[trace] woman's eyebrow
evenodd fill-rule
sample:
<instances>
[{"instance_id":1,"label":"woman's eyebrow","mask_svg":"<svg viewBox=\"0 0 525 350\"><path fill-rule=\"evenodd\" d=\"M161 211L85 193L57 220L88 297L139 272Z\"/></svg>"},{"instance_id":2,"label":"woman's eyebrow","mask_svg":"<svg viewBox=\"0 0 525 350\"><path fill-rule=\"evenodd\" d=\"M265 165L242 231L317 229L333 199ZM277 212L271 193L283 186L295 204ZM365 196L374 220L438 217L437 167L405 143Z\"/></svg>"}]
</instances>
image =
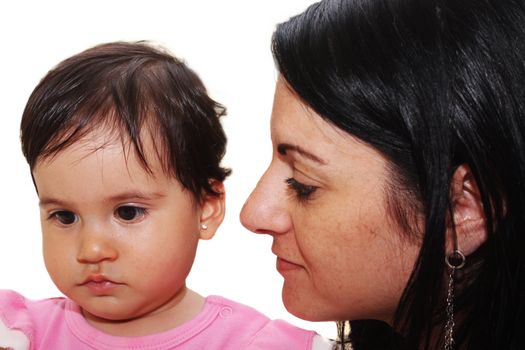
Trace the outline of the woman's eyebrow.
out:
<instances>
[{"instance_id":1,"label":"woman's eyebrow","mask_svg":"<svg viewBox=\"0 0 525 350\"><path fill-rule=\"evenodd\" d=\"M297 145L290 144L286 143L281 143L277 145L277 150L279 154L284 155L289 151L293 151L296 152L302 156L319 164L323 165L327 165L327 162L314 154Z\"/></svg>"}]
</instances>

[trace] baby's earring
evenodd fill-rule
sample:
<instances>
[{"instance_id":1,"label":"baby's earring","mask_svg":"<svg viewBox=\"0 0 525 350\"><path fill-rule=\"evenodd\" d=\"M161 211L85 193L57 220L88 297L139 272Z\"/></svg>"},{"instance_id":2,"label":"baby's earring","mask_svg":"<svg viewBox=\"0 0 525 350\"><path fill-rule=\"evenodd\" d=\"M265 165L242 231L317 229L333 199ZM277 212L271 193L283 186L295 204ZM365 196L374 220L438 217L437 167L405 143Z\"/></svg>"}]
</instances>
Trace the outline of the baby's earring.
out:
<instances>
[{"instance_id":1,"label":"baby's earring","mask_svg":"<svg viewBox=\"0 0 525 350\"><path fill-rule=\"evenodd\" d=\"M206 224L202 223L201 226L202 231L203 230L207 230L208 228L208 226Z\"/></svg>"}]
</instances>

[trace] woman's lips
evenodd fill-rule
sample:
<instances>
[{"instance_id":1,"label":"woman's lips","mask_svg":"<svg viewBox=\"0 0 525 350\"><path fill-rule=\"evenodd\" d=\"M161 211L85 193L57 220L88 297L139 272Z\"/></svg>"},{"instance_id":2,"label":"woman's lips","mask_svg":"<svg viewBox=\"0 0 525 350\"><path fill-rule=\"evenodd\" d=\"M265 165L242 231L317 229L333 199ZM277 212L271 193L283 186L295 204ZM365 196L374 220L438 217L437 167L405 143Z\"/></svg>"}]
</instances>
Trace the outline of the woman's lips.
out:
<instances>
[{"instance_id":1,"label":"woman's lips","mask_svg":"<svg viewBox=\"0 0 525 350\"><path fill-rule=\"evenodd\" d=\"M288 272L297 270L302 269L302 266L294 263L285 259L278 257L277 258L276 265L276 269L282 274Z\"/></svg>"}]
</instances>

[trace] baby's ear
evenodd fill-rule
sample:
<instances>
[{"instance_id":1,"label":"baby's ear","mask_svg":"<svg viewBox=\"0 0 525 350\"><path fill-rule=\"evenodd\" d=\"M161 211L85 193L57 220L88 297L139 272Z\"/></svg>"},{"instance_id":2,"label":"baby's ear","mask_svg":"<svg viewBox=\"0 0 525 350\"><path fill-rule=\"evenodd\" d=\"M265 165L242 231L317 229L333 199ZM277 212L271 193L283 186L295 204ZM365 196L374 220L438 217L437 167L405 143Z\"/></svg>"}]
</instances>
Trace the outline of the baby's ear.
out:
<instances>
[{"instance_id":1,"label":"baby's ear","mask_svg":"<svg viewBox=\"0 0 525 350\"><path fill-rule=\"evenodd\" d=\"M225 197L224 186L222 182L215 180L210 180L210 184L216 193L220 195L215 195L204 192L200 200L201 213L200 222L200 238L206 240L211 239L222 222L225 214Z\"/></svg>"},{"instance_id":2,"label":"baby's ear","mask_svg":"<svg viewBox=\"0 0 525 350\"><path fill-rule=\"evenodd\" d=\"M451 187L452 216L454 228L450 222L448 229L447 254L455 249L453 234L455 228L457 243L457 248L465 255L469 255L478 249L487 240L486 218L478 187L475 179L469 166L462 164L456 170L452 178Z\"/></svg>"}]
</instances>

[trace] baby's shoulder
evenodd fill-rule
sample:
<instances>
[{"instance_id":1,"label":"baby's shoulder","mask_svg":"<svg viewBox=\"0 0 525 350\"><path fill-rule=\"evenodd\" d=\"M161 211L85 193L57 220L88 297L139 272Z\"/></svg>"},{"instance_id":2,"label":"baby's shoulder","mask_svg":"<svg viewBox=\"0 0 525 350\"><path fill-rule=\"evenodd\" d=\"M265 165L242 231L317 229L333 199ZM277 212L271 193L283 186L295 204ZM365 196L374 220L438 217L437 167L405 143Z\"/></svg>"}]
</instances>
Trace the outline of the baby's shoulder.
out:
<instances>
[{"instance_id":1,"label":"baby's shoulder","mask_svg":"<svg viewBox=\"0 0 525 350\"><path fill-rule=\"evenodd\" d=\"M217 315L217 320L221 322L221 327L227 327L237 331L242 329L244 333L256 333L268 325L280 324L281 322L271 320L270 318L254 308L244 304L219 296L210 296L206 298L206 304L213 307L214 311Z\"/></svg>"},{"instance_id":2,"label":"baby's shoulder","mask_svg":"<svg viewBox=\"0 0 525 350\"><path fill-rule=\"evenodd\" d=\"M46 319L52 314L56 314L56 310L61 310L63 298L57 298L34 301L28 299L16 292L11 290L0 290L0 348L5 348L17 350L23 350L30 349L30 345L31 339L34 339L39 324L46 323Z\"/></svg>"},{"instance_id":3,"label":"baby's shoulder","mask_svg":"<svg viewBox=\"0 0 525 350\"><path fill-rule=\"evenodd\" d=\"M31 318L27 310L26 303L26 299L18 293L8 290L0 290L0 348L23 350L29 349L31 336L33 332L31 322Z\"/></svg>"},{"instance_id":4,"label":"baby's shoulder","mask_svg":"<svg viewBox=\"0 0 525 350\"><path fill-rule=\"evenodd\" d=\"M211 303L219 306L218 317L220 321L220 327L224 333L225 328L229 330L231 336L245 338L246 349L254 350L263 349L281 350L290 349L300 349L311 350L316 332L297 327L283 320L272 320L262 313L251 307L222 297L207 297L207 303Z\"/></svg>"}]
</instances>

